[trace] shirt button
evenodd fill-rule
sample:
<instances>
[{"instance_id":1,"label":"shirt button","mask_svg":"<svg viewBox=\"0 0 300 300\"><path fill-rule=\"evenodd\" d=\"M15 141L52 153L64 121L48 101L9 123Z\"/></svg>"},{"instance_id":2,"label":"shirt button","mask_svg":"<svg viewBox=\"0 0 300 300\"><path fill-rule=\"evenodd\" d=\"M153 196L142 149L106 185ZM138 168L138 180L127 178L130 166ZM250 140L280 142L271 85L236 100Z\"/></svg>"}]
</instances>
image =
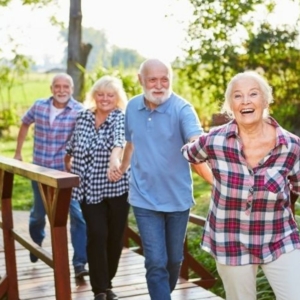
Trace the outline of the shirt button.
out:
<instances>
[{"instance_id":1,"label":"shirt button","mask_svg":"<svg viewBox=\"0 0 300 300\"><path fill-rule=\"evenodd\" d=\"M149 121L151 121L151 118L148 118Z\"/></svg>"},{"instance_id":2,"label":"shirt button","mask_svg":"<svg viewBox=\"0 0 300 300\"><path fill-rule=\"evenodd\" d=\"M249 191L252 195L254 191L254 189L252 187L249 189Z\"/></svg>"}]
</instances>

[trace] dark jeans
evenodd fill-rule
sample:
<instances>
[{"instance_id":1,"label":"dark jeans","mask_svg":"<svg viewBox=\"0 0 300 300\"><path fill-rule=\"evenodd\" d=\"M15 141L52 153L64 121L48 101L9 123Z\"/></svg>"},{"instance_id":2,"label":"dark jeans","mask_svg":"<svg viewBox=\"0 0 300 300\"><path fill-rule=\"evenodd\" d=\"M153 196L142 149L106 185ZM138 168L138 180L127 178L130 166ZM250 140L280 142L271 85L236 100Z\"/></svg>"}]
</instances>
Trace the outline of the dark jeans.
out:
<instances>
[{"instance_id":1,"label":"dark jeans","mask_svg":"<svg viewBox=\"0 0 300 300\"><path fill-rule=\"evenodd\" d=\"M129 205L127 200L128 192L118 197L105 199L101 202L97 204L87 204L85 201L81 203L82 212L86 222L87 230L87 255L89 267L89 273L92 290L95 295L99 293L103 292L107 289L112 288L112 280L116 273L123 246L123 236L129 210Z\"/></svg>"},{"instance_id":2,"label":"dark jeans","mask_svg":"<svg viewBox=\"0 0 300 300\"><path fill-rule=\"evenodd\" d=\"M76 266L85 265L87 261L86 248L86 226L80 207L79 202L71 199L69 213L70 211L70 226L71 240L74 251L73 258L72 262L74 267ZM32 181L32 185L34 198L34 202L30 212L29 227L30 235L33 241L39 245L41 245L43 240L45 237L46 213L41 195L38 186L37 182Z\"/></svg>"}]
</instances>

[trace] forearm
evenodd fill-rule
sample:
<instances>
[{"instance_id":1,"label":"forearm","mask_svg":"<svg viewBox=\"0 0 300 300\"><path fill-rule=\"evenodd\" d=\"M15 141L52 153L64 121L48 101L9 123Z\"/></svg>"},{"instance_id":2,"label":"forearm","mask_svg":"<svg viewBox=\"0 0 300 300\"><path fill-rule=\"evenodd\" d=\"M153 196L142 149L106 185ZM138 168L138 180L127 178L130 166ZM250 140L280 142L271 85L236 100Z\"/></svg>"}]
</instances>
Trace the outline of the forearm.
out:
<instances>
[{"instance_id":1,"label":"forearm","mask_svg":"<svg viewBox=\"0 0 300 300\"><path fill-rule=\"evenodd\" d=\"M111 152L109 164L109 168L113 168L115 166L119 167L121 160L123 150L124 149L120 147L116 147L114 148L113 148L112 152Z\"/></svg>"},{"instance_id":2,"label":"forearm","mask_svg":"<svg viewBox=\"0 0 300 300\"><path fill-rule=\"evenodd\" d=\"M208 165L208 164L204 162L205 163L197 164L191 164L191 166L193 170L194 171L206 181L210 184L212 185L213 183L213 175L211 169Z\"/></svg>"},{"instance_id":3,"label":"forearm","mask_svg":"<svg viewBox=\"0 0 300 300\"><path fill-rule=\"evenodd\" d=\"M17 144L15 152L14 158L22 160L22 156L21 154L23 145L28 132L29 126L31 125L27 125L23 123L22 124L19 131L17 139Z\"/></svg>"},{"instance_id":4,"label":"forearm","mask_svg":"<svg viewBox=\"0 0 300 300\"><path fill-rule=\"evenodd\" d=\"M71 170L71 166L72 156L68 154L67 153L64 157L65 168L67 172L70 172Z\"/></svg>"},{"instance_id":5,"label":"forearm","mask_svg":"<svg viewBox=\"0 0 300 300\"><path fill-rule=\"evenodd\" d=\"M133 144L131 142L127 142L124 149L122 160L121 164L120 169L123 173L127 170L130 164L132 154L133 150Z\"/></svg>"}]
</instances>

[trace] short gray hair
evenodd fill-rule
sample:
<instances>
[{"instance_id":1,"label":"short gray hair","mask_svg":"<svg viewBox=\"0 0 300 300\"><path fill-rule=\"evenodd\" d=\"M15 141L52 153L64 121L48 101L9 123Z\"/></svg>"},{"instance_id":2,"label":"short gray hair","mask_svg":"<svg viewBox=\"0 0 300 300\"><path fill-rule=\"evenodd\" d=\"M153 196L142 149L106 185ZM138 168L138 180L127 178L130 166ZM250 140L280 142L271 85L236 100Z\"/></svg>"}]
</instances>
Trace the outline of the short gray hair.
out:
<instances>
[{"instance_id":1,"label":"short gray hair","mask_svg":"<svg viewBox=\"0 0 300 300\"><path fill-rule=\"evenodd\" d=\"M68 80L69 81L72 88L74 87L74 83L72 78L69 74L65 73L59 73L55 75L52 80L51 85L52 87L54 83L58 78L63 78Z\"/></svg>"}]
</instances>

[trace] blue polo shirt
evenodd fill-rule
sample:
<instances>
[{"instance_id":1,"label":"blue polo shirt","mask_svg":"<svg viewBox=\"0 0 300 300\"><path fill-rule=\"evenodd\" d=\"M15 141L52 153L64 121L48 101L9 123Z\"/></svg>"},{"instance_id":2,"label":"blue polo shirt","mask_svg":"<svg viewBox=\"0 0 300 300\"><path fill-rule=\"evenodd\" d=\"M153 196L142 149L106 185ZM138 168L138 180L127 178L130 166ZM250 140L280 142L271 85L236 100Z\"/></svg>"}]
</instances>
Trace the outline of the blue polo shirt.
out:
<instances>
[{"instance_id":1,"label":"blue polo shirt","mask_svg":"<svg viewBox=\"0 0 300 300\"><path fill-rule=\"evenodd\" d=\"M154 110L150 110L145 104L143 95L138 95L129 101L126 109L125 118L125 137L127 141L132 143L134 148L131 160L131 167L129 197L129 203L134 206L147 209L166 212L183 211L188 209L194 204L191 172L189 164L180 152L181 148L191 137L202 133L202 129L198 118L191 104L173 92L169 99Z\"/></svg>"}]
</instances>

